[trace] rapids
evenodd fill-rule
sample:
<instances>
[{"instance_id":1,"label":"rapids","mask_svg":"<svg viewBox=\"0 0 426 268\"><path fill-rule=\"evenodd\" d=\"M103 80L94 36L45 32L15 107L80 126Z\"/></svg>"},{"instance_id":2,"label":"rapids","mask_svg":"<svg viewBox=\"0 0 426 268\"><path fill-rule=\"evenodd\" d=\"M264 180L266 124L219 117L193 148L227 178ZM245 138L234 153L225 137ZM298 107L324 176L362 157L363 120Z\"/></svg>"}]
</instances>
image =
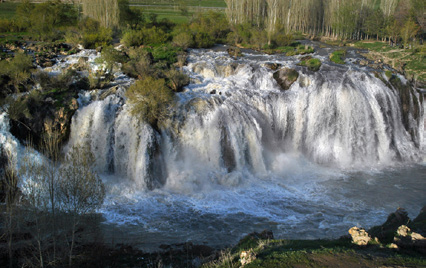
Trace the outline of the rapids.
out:
<instances>
[{"instance_id":1,"label":"rapids","mask_svg":"<svg viewBox=\"0 0 426 268\"><path fill-rule=\"evenodd\" d=\"M403 206L413 218L426 203L426 172L424 130L424 120L417 120L410 114L408 123L411 133L404 128L400 97L397 91L385 85L386 76L378 79L370 68L356 65L357 53L351 53L346 65L335 65L319 53L313 55L323 62L320 71L315 73L297 65L301 56L266 55L247 52L238 60L219 50L191 50L184 70L191 78L191 84L182 92L177 94L177 105L160 133L130 115L130 108L124 95L125 90L132 81L121 74L114 91L108 90L81 93L79 100L80 107L73 118L68 148L77 145L87 146L95 156L97 170L107 186L107 199L101 211L105 217L104 232L108 241L129 243L145 249L155 250L159 245L189 241L217 246L235 243L244 234L265 229L272 229L277 237L307 239L338 237L355 225L367 228L383 222L389 213ZM298 70L300 76L288 91L281 91L273 76L273 71L267 67L270 62ZM424 106L419 103L420 96L413 90L410 106L420 106L422 119Z\"/></svg>"}]
</instances>

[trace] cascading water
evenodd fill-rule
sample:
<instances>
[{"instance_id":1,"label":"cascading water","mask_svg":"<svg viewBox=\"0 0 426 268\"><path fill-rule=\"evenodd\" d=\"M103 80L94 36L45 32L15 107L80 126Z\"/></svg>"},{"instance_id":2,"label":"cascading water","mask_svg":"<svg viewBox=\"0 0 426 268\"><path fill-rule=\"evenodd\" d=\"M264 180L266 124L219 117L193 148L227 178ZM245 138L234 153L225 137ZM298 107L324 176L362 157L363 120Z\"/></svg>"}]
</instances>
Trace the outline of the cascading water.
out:
<instances>
[{"instance_id":1,"label":"cascading water","mask_svg":"<svg viewBox=\"0 0 426 268\"><path fill-rule=\"evenodd\" d=\"M245 233L271 228L277 237L294 238L323 238L343 235L354 225L366 227L381 223L389 213L402 206L414 217L426 202L424 181L426 170L423 134L424 130L423 113L417 92L410 93L408 111L421 107L420 116L404 115L400 96L397 90L390 88L384 76L381 80L367 68L358 66L349 59L346 65L334 65L318 54L313 55L322 59L323 64L320 71L315 73L296 65L299 58L273 55L246 54L236 61L222 51L191 50L185 70L193 82L182 92L177 94L177 105L160 133L131 115L123 93L132 81L121 75L113 88L80 94L80 107L73 119L68 147L82 145L90 148L96 159L96 168L107 186L108 196L102 211L105 217L105 232L112 240L135 244L146 249L154 249L161 244L187 241L206 242L213 246L235 243ZM277 63L297 70L300 76L288 91L282 91L273 78L274 71L268 68L268 63ZM89 54L89 62L94 61L94 52Z\"/></svg>"},{"instance_id":2,"label":"cascading water","mask_svg":"<svg viewBox=\"0 0 426 268\"><path fill-rule=\"evenodd\" d=\"M411 134L404 126L399 93L366 68L349 62L345 67L327 63L326 57L320 71L315 73L296 65L298 58L292 57L247 54L239 60L232 59L223 51L192 50L184 69L193 82L181 93L177 94L178 104L160 134L148 125L133 118L124 96L124 88L120 87L112 94L100 93L81 107L73 119L70 146L81 144L89 146L96 157L97 167L109 188L109 193L103 212L108 223L106 229L114 241L120 240L119 230L110 226L119 223L122 239L145 248L154 248L160 244L178 242L189 240L217 245L235 242L242 234L267 228L273 230L277 235L292 238L318 238L342 235L353 225L370 226L381 223L388 213L400 206L405 207L414 215L425 203L426 190L424 184L425 165L416 165L424 156L422 145L424 127L421 118L408 117ZM267 67L268 63L278 63L297 70L300 76L288 91L281 91L273 76L273 71ZM416 93L412 92L411 106L421 107ZM397 192L400 200L393 198Z\"/></svg>"}]
</instances>

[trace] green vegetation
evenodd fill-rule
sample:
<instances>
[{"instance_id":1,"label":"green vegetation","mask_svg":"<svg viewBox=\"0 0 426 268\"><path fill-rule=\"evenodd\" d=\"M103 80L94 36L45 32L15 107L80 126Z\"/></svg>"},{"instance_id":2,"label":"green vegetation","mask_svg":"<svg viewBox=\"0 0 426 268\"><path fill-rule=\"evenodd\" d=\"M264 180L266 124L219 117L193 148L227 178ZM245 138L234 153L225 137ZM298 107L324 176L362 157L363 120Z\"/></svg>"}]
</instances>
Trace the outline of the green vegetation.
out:
<instances>
[{"instance_id":1,"label":"green vegetation","mask_svg":"<svg viewBox=\"0 0 426 268\"><path fill-rule=\"evenodd\" d=\"M12 19L15 15L16 9L18 5L17 3L11 2L0 3L0 20L3 19Z\"/></svg>"},{"instance_id":2,"label":"green vegetation","mask_svg":"<svg viewBox=\"0 0 426 268\"><path fill-rule=\"evenodd\" d=\"M140 118L141 120L146 121L158 129L159 124L166 119L170 108L173 104L174 100L173 92L168 88L165 79L158 79L148 76L139 80L128 89L126 93L129 102L132 106L132 114Z\"/></svg>"},{"instance_id":3,"label":"green vegetation","mask_svg":"<svg viewBox=\"0 0 426 268\"><path fill-rule=\"evenodd\" d=\"M332 62L339 64L345 64L345 63L344 59L346 55L346 51L344 50L337 50L333 52L332 52L329 57Z\"/></svg>"},{"instance_id":4,"label":"green vegetation","mask_svg":"<svg viewBox=\"0 0 426 268\"><path fill-rule=\"evenodd\" d=\"M319 70L322 64L320 60L316 58L307 57L307 58L302 59L302 60L299 64L300 66L304 66L308 67L308 69L315 72Z\"/></svg>"}]
</instances>

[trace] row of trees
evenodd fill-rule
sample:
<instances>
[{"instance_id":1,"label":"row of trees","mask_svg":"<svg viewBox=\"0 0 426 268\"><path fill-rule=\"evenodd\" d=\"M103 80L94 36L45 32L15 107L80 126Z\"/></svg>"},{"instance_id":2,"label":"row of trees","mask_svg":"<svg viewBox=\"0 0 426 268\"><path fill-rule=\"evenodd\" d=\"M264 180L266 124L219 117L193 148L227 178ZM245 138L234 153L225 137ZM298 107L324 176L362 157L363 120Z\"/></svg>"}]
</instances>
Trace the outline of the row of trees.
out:
<instances>
[{"instance_id":1,"label":"row of trees","mask_svg":"<svg viewBox=\"0 0 426 268\"><path fill-rule=\"evenodd\" d=\"M370 37L394 39L401 37L405 37L403 33L412 37L418 33L420 28L425 31L424 13L425 9L424 1L420 0L297 0L225 0L227 4L227 15L230 22L234 25L249 23L263 29L267 30L269 38L278 31L291 32L300 32L313 35L323 35L336 38L353 39L361 39Z\"/></svg>"}]
</instances>

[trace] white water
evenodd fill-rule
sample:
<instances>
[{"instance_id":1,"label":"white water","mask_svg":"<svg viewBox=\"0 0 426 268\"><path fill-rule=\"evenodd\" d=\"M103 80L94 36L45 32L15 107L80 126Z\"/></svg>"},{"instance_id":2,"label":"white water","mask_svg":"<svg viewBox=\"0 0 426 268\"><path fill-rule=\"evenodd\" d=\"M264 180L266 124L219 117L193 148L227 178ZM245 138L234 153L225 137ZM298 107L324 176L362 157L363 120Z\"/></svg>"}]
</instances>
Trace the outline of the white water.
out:
<instances>
[{"instance_id":1,"label":"white water","mask_svg":"<svg viewBox=\"0 0 426 268\"><path fill-rule=\"evenodd\" d=\"M106 236L113 242L133 243L142 248L155 249L159 244L191 241L217 246L234 243L244 234L271 228L278 237L293 238L320 238L344 235L353 225L367 227L382 223L388 214L400 207L405 207L413 218L426 203L426 168L424 157L423 122L418 124L417 144L423 144L418 149L402 123L398 94L365 69L350 63L342 67L325 63L317 74L295 65L297 58L291 57L246 54L242 60L232 60L224 52L195 50L190 52L189 63L185 70L191 77L192 82L183 93L178 94L178 105L162 133L157 133L149 126L132 117L123 93L130 81L124 78L115 93L105 97L100 97L105 91L81 94L81 106L73 119L71 136L69 146L83 144L90 147L96 158L96 166L108 189L108 196L102 211L105 217ZM301 75L289 91L281 92L272 77L273 71L264 66L268 62L276 62L297 69Z\"/></svg>"}]
</instances>

